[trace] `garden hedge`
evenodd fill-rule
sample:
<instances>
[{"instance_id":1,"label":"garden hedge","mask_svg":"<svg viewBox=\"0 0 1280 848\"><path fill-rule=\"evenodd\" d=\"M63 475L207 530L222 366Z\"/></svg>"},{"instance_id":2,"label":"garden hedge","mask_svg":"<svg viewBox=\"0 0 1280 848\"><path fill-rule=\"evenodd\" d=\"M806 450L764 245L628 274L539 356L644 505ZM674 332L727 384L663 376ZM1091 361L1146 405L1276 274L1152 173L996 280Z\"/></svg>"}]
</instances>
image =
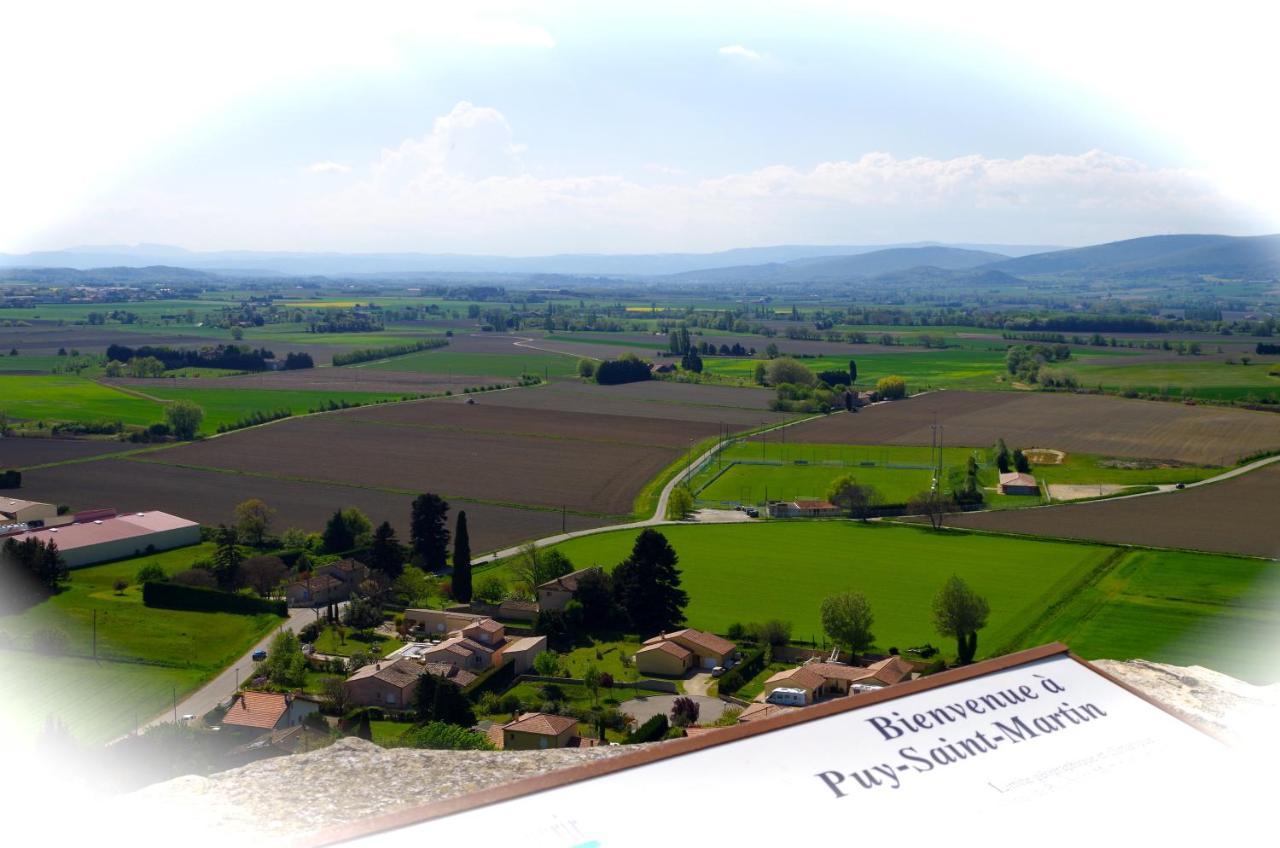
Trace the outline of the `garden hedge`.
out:
<instances>
[{"instance_id":1,"label":"garden hedge","mask_svg":"<svg viewBox=\"0 0 1280 848\"><path fill-rule=\"evenodd\" d=\"M143 604L148 607L194 611L221 612L250 615L268 613L284 617L288 615L287 603L282 600L267 600L252 596L166 582L149 581L142 584Z\"/></svg>"}]
</instances>

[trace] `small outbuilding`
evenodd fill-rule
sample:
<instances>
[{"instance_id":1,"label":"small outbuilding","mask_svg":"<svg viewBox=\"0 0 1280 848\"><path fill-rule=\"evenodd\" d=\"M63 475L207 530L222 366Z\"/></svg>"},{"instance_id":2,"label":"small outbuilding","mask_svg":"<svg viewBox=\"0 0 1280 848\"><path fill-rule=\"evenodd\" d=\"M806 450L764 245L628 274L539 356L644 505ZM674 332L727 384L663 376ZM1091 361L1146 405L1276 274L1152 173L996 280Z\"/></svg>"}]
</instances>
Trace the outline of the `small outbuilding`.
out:
<instances>
[{"instance_id":1,"label":"small outbuilding","mask_svg":"<svg viewBox=\"0 0 1280 848\"><path fill-rule=\"evenodd\" d=\"M999 481L999 492L1004 495L1027 496L1036 496L1040 495L1039 485L1035 477L1031 474L1018 472L1009 472L1000 474Z\"/></svg>"}]
</instances>

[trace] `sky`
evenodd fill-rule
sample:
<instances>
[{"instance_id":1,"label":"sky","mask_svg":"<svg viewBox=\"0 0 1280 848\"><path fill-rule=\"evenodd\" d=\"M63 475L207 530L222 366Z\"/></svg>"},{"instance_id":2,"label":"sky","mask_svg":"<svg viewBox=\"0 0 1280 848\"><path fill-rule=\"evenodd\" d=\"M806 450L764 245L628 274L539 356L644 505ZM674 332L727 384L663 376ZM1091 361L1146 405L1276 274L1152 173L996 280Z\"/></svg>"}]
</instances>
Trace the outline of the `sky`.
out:
<instances>
[{"instance_id":1,"label":"sky","mask_svg":"<svg viewBox=\"0 0 1280 848\"><path fill-rule=\"evenodd\" d=\"M152 243L195 249L540 254L702 251L775 244L873 244L921 241L1078 245L1169 232L1266 233L1280 231L1280 169L1275 162L1275 14L1234 0L1205 4L849 3L349 3L83 4L53 1L1 10L0 90L5 129L0 135L0 249L10 253L85 245Z\"/></svg>"}]
</instances>

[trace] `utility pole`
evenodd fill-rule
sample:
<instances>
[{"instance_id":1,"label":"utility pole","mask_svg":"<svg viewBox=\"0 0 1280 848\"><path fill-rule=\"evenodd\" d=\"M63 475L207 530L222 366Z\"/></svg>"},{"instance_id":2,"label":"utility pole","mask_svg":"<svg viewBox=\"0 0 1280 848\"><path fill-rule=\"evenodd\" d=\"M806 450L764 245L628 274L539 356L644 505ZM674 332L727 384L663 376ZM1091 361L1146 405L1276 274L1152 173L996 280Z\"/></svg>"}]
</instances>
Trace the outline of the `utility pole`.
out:
<instances>
[{"instance_id":1,"label":"utility pole","mask_svg":"<svg viewBox=\"0 0 1280 848\"><path fill-rule=\"evenodd\" d=\"M97 657L96 648L96 608L93 612L92 641L92 655L95 661Z\"/></svg>"}]
</instances>

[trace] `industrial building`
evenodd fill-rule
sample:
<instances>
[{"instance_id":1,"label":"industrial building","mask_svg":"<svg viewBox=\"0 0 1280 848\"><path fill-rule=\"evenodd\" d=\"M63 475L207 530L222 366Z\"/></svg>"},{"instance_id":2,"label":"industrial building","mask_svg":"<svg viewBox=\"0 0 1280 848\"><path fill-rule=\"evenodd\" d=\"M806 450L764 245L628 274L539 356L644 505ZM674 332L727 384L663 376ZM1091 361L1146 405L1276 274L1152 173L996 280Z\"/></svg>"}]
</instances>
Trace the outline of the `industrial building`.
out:
<instances>
[{"instance_id":1,"label":"industrial building","mask_svg":"<svg viewBox=\"0 0 1280 848\"><path fill-rule=\"evenodd\" d=\"M26 523L11 525L15 531L0 535L0 545L11 539L20 542L32 538L55 543L68 567L74 568L200 543L200 524L159 511L117 514L112 510L95 510L73 516L69 522L57 526L30 528Z\"/></svg>"}]
</instances>

